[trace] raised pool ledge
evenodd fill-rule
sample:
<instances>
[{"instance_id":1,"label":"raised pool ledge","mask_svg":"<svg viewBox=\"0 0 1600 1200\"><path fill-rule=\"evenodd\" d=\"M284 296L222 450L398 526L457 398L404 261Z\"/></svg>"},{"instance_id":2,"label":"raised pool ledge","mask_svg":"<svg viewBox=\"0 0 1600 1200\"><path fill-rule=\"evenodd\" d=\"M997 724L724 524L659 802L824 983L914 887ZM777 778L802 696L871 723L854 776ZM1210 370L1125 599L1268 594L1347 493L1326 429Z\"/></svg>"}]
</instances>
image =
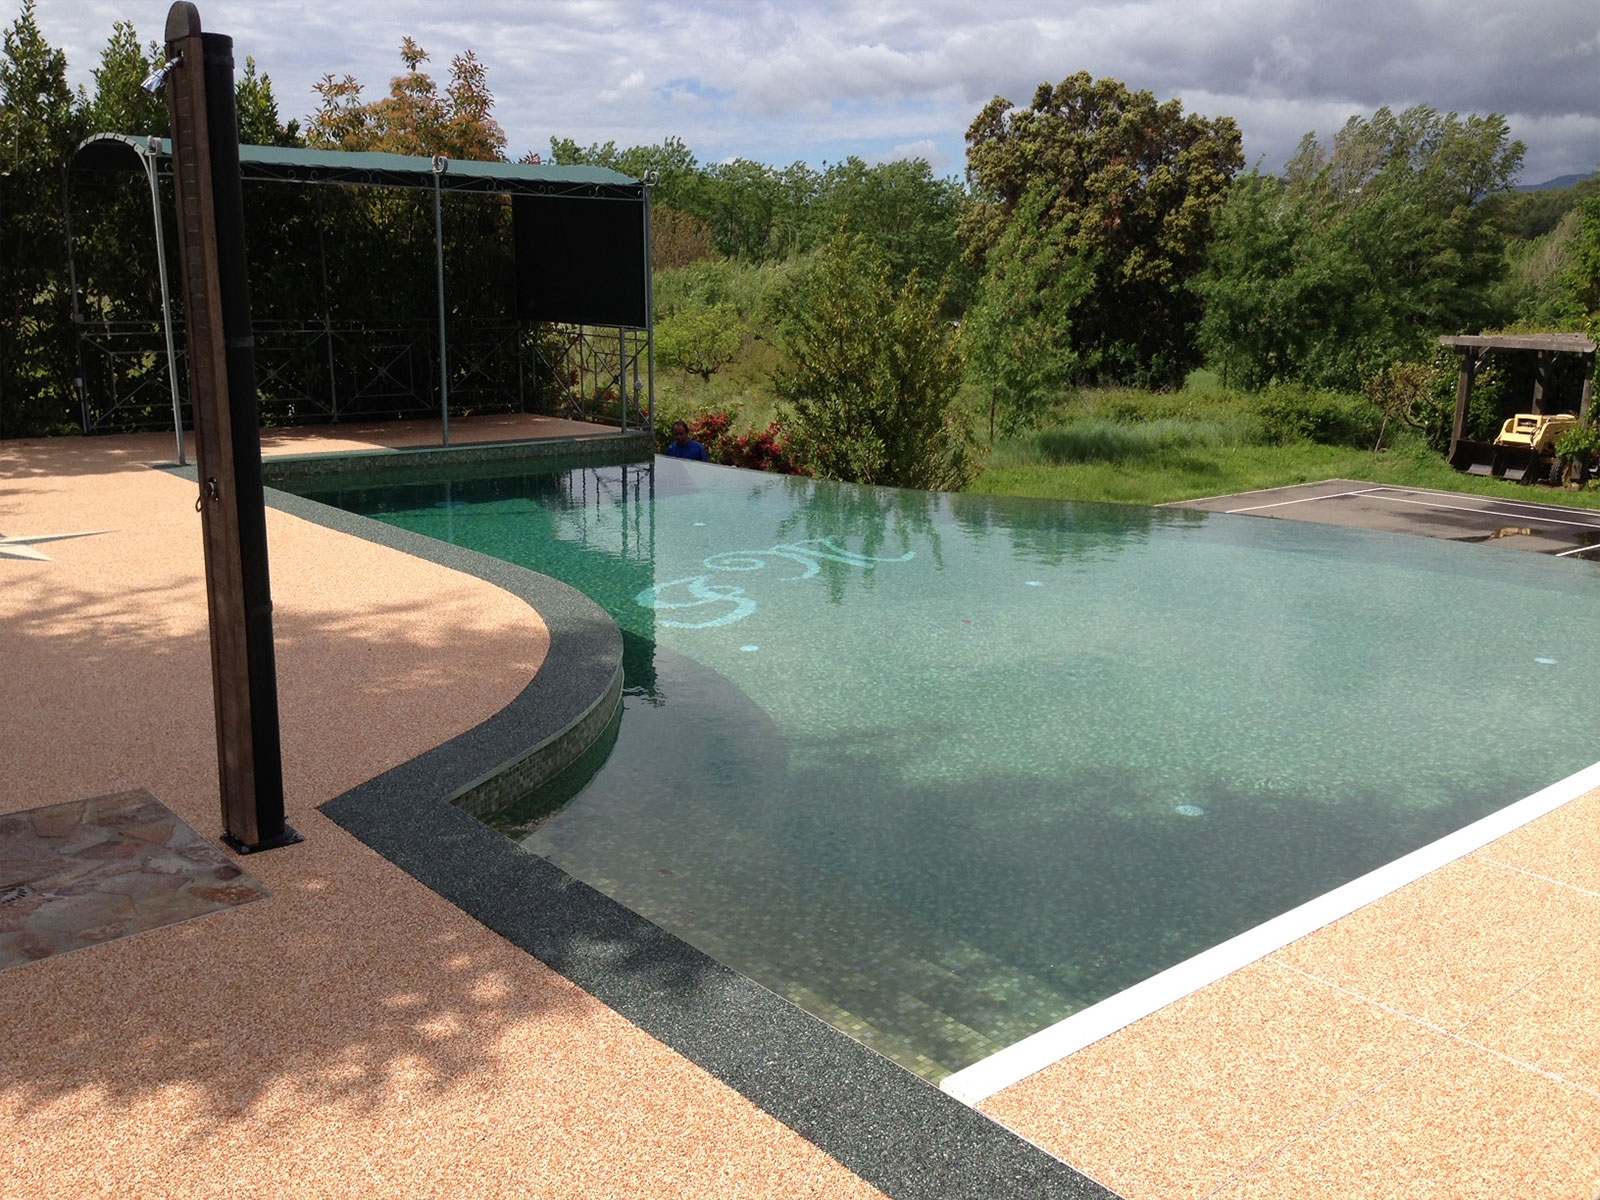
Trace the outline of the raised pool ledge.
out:
<instances>
[{"instance_id":1,"label":"raised pool ledge","mask_svg":"<svg viewBox=\"0 0 1600 1200\"><path fill-rule=\"evenodd\" d=\"M606 724L593 718L620 672L621 635L612 619L592 600L563 583L499 560L269 488L267 504L301 518L484 579L525 599L544 619L550 631L550 653L533 680L504 710L463 734L322 804L323 814L458 908L562 975L792 1129L895 1200L978 1200L1024 1195L1034 1200L1117 1200L1116 1194L983 1115L489 828L456 803L589 713L598 737Z\"/></svg>"},{"instance_id":2,"label":"raised pool ledge","mask_svg":"<svg viewBox=\"0 0 1600 1200\"><path fill-rule=\"evenodd\" d=\"M274 455L262 459L262 479L268 484L354 472L381 471L387 476L399 472L432 470L469 464L559 458L579 463L608 463L646 459L654 452L653 436L645 431L618 431L575 438L561 437L516 441L465 443L447 446L393 448L301 455Z\"/></svg>"}]
</instances>

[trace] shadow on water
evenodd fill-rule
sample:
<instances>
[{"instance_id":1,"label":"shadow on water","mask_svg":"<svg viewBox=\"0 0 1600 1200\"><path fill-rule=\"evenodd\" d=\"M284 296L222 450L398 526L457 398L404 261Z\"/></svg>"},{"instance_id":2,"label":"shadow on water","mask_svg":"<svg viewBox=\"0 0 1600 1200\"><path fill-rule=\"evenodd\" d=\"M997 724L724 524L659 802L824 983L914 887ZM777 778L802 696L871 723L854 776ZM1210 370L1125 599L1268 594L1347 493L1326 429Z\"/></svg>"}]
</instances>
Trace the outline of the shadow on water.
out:
<instances>
[{"instance_id":1,"label":"shadow on water","mask_svg":"<svg viewBox=\"0 0 1600 1200\"><path fill-rule=\"evenodd\" d=\"M956 782L911 777L906 764L885 761L856 733L792 747L762 709L724 676L680 654L655 648L653 696L633 695L603 762L586 762L495 823L532 850L711 955L932 1079L947 1073L1492 811L1527 790L1525 779L1491 779L1447 807L1401 809L1377 791L1344 793L1335 802L1289 787L1195 780L1181 808L1127 772L1085 769L1051 780L996 764L985 775Z\"/></svg>"}]
</instances>

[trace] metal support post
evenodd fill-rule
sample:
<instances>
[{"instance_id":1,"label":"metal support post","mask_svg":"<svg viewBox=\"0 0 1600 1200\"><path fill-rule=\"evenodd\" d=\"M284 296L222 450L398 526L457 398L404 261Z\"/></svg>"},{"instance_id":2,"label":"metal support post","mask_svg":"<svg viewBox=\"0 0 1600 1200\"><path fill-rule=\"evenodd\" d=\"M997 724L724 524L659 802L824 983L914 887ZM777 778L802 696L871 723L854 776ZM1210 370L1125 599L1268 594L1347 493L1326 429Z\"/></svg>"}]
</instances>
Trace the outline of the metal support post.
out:
<instances>
[{"instance_id":1,"label":"metal support post","mask_svg":"<svg viewBox=\"0 0 1600 1200\"><path fill-rule=\"evenodd\" d=\"M652 436L655 431L655 406L653 340L653 260L652 205L651 189L654 182L653 172L648 172L644 181L644 197L643 214L645 253L644 258L646 313L646 326L645 330L646 346L648 400L649 413L647 427Z\"/></svg>"},{"instance_id":2,"label":"metal support post","mask_svg":"<svg viewBox=\"0 0 1600 1200\"><path fill-rule=\"evenodd\" d=\"M82 432L86 434L93 431L89 411L83 349L83 332L84 318L76 273L72 231L70 171L63 171L63 213L67 255L68 277L73 323L73 339L77 374L74 380L79 399Z\"/></svg>"},{"instance_id":3,"label":"metal support post","mask_svg":"<svg viewBox=\"0 0 1600 1200\"><path fill-rule=\"evenodd\" d=\"M176 442L176 460L179 466L186 466L186 457L180 395L177 372L170 294L156 165L159 143L152 135L147 140L141 159L147 175L150 189L162 308L162 319Z\"/></svg>"},{"instance_id":4,"label":"metal support post","mask_svg":"<svg viewBox=\"0 0 1600 1200\"><path fill-rule=\"evenodd\" d=\"M626 329L619 324L618 329L619 358L617 378L617 388L621 410L621 431L626 433L628 426L627 363Z\"/></svg>"},{"instance_id":5,"label":"metal support post","mask_svg":"<svg viewBox=\"0 0 1600 1200\"><path fill-rule=\"evenodd\" d=\"M449 416L448 353L446 337L446 311L444 285L444 264L442 237L441 180L448 167L449 159L441 155L433 158L433 201L435 222L439 342L440 395L442 429L442 445L450 445Z\"/></svg>"}]
</instances>

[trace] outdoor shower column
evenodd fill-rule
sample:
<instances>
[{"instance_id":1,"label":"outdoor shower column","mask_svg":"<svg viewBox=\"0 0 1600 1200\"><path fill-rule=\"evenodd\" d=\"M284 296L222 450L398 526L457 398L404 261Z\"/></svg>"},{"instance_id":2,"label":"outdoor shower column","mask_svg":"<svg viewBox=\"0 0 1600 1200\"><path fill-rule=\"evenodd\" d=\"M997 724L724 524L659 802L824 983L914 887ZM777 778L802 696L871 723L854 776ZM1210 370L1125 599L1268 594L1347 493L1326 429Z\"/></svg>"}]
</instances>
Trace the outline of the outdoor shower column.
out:
<instances>
[{"instance_id":1,"label":"outdoor shower column","mask_svg":"<svg viewBox=\"0 0 1600 1200\"><path fill-rule=\"evenodd\" d=\"M248 853L302 841L285 819L257 398L254 373L231 37L203 33L195 5L181 1L171 6L166 27L167 63L151 81L158 89L166 72L173 132L175 194L186 305L191 389L195 415L197 468L209 622L214 704L224 841L237 852Z\"/></svg>"}]
</instances>

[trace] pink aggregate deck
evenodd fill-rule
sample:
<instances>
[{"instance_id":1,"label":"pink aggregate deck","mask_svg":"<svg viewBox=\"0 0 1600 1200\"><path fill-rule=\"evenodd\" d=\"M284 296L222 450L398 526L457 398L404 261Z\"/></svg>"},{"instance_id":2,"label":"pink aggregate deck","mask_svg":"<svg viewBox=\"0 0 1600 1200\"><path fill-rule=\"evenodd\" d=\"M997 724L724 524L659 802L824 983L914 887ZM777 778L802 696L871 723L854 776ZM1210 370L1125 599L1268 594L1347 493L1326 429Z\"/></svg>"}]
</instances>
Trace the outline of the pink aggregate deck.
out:
<instances>
[{"instance_id":1,"label":"pink aggregate deck","mask_svg":"<svg viewBox=\"0 0 1600 1200\"><path fill-rule=\"evenodd\" d=\"M245 860L269 899L0 972L0 1197L289 1195L847 1197L879 1194L778 1121L412 880L315 811L320 802L475 725L510 701L541 666L549 640L541 619L521 601L479 580L269 510L287 808L307 842ZM145 786L202 833L220 832L199 526L193 484L141 465L174 456L170 435L0 442L0 536L108 530L108 534L38 545L51 561L0 560L0 813ZM472 422L454 422L455 441L473 438ZM483 441L520 435L502 422Z\"/></svg>"}]
</instances>

